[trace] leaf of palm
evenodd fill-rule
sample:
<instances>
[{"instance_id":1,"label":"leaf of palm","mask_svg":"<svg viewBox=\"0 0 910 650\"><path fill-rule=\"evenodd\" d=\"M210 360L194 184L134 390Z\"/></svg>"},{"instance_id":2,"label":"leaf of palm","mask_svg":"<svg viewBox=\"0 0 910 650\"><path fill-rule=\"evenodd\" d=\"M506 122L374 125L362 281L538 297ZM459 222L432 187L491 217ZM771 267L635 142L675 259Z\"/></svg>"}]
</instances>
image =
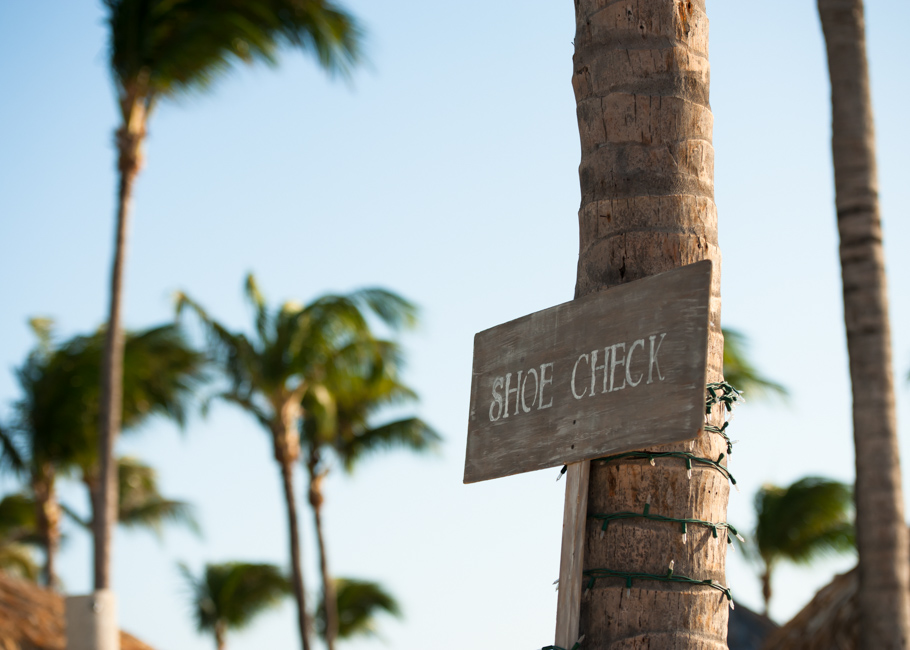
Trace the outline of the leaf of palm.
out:
<instances>
[{"instance_id":1,"label":"leaf of palm","mask_svg":"<svg viewBox=\"0 0 910 650\"><path fill-rule=\"evenodd\" d=\"M152 97L159 95L173 95L204 90L222 74L230 70L236 62L250 63L258 59L274 65L276 51L285 45L312 52L322 67L331 73L347 74L359 58L362 33L354 18L329 0L264 0L241 2L233 0L106 0L111 38L109 46L111 63L122 94L127 94L139 82L148 88L140 93Z\"/></svg>"},{"instance_id":2,"label":"leaf of palm","mask_svg":"<svg viewBox=\"0 0 910 650\"><path fill-rule=\"evenodd\" d=\"M37 529L36 510L34 499L30 496L21 492L5 496L0 502L0 539L0 543L38 543Z\"/></svg>"},{"instance_id":3,"label":"leaf of palm","mask_svg":"<svg viewBox=\"0 0 910 650\"><path fill-rule=\"evenodd\" d=\"M255 347L243 334L230 332L225 326L211 317L202 306L183 292L178 292L175 296L175 309L178 319L186 309L193 312L202 324L207 336L210 350L215 361L227 375L233 386L233 392L240 394L246 392L262 383L262 375L259 365L259 354Z\"/></svg>"},{"instance_id":4,"label":"leaf of palm","mask_svg":"<svg viewBox=\"0 0 910 650\"><path fill-rule=\"evenodd\" d=\"M744 334L735 329L723 328L724 339L723 370L724 379L731 384L748 395L762 395L770 393L774 393L782 397L788 397L789 393L786 387L761 375L748 356L748 342Z\"/></svg>"},{"instance_id":5,"label":"leaf of palm","mask_svg":"<svg viewBox=\"0 0 910 650\"><path fill-rule=\"evenodd\" d=\"M275 565L235 562L219 564L208 564L198 578L183 564L177 566L192 591L192 603L198 631L212 631L220 621L229 628L238 629L248 624L257 614L275 605L292 592L290 582Z\"/></svg>"},{"instance_id":6,"label":"leaf of palm","mask_svg":"<svg viewBox=\"0 0 910 650\"><path fill-rule=\"evenodd\" d=\"M0 539L0 571L31 581L37 581L40 572L40 568L34 558L33 548L19 543L6 543Z\"/></svg>"},{"instance_id":7,"label":"leaf of palm","mask_svg":"<svg viewBox=\"0 0 910 650\"><path fill-rule=\"evenodd\" d=\"M755 501L758 522L754 536L760 554L768 565L781 558L800 563L807 563L828 552L843 552L853 547L854 535L851 519L852 490L849 486L839 482L819 477L806 477L785 488L765 486L757 493Z\"/></svg>"},{"instance_id":8,"label":"leaf of palm","mask_svg":"<svg viewBox=\"0 0 910 650\"><path fill-rule=\"evenodd\" d=\"M376 615L383 612L401 618L401 610L397 600L378 583L353 579L340 578L335 580L338 618L338 639L349 639L356 636L376 636ZM316 614L317 627L323 639L325 634L325 608L321 604Z\"/></svg>"},{"instance_id":9,"label":"leaf of palm","mask_svg":"<svg viewBox=\"0 0 910 650\"><path fill-rule=\"evenodd\" d=\"M16 442L16 437L13 432L0 426L0 471L7 470L18 476L22 476L26 469L26 461Z\"/></svg>"},{"instance_id":10,"label":"leaf of palm","mask_svg":"<svg viewBox=\"0 0 910 650\"><path fill-rule=\"evenodd\" d=\"M185 502L165 498L159 493L156 470L134 458L118 458L118 473L119 503L118 522L128 528L143 528L151 530L160 538L164 524L181 524L199 535L201 530L191 505Z\"/></svg>"},{"instance_id":11,"label":"leaf of palm","mask_svg":"<svg viewBox=\"0 0 910 650\"><path fill-rule=\"evenodd\" d=\"M377 427L367 429L348 438L341 438L336 441L335 450L342 461L346 471L351 472L357 463L365 456L380 449L403 448L419 452L435 449L442 438L435 430L419 418L407 418L387 423Z\"/></svg>"}]
</instances>

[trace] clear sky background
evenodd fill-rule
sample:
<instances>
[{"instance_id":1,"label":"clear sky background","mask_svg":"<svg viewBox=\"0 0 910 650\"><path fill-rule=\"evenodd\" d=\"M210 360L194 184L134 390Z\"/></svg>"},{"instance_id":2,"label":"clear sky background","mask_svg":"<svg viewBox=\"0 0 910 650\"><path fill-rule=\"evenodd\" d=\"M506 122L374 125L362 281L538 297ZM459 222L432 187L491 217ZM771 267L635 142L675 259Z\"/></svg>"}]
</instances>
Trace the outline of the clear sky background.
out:
<instances>
[{"instance_id":1,"label":"clear sky background","mask_svg":"<svg viewBox=\"0 0 910 650\"><path fill-rule=\"evenodd\" d=\"M346 4L369 28L369 64L349 84L331 83L301 54L288 52L277 70L259 67L234 73L207 95L161 105L151 124L146 167L138 181L126 273L125 324L140 329L172 318L172 292L183 288L233 328L251 325L240 291L245 273L253 270L273 303L376 284L397 290L423 306L422 328L404 339L410 361L406 377L423 398L416 411L446 436L440 455L419 459L397 451L367 461L353 478L336 471L328 481L325 517L333 572L380 581L400 598L406 618L381 620L382 640L351 641L349 650L395 649L535 648L552 643L564 485L553 470L462 486L473 334L493 325L572 299L576 266L579 149L572 84L573 3L512 0L448 3L349 0ZM771 0L761 4L709 2L716 172L723 268L723 323L747 333L760 370L792 388L791 404L751 402L738 412L731 437L741 440L730 464L743 492L731 494L729 519L745 530L753 526L752 494L764 482L786 483L812 473L853 480L853 451L830 162L828 75L814 1ZM63 336L90 331L104 320L113 231L115 106L105 58L106 33L100 1L0 2L0 274L0 417L9 417L18 389L13 373L34 342L25 321L36 314L54 317ZM226 405L180 431L159 422L121 441L120 448L158 467L165 493L197 505L205 537L172 530L161 544L145 533L118 533L114 571L123 627L160 649L209 648L212 640L195 634L176 565L235 560L288 563L279 477L266 436L248 416ZM904 49L910 4L901 0L869 0L867 18L890 292L905 484L910 484L910 266L908 85ZM777 572L772 616L784 622L852 558ZM235 650L297 646L290 603L228 640ZM70 526L60 569L68 593L90 589L90 544L86 535ZM738 602L760 607L760 585L742 556L729 557L728 581ZM317 593L316 561L308 511L302 510L308 591ZM84 511L86 503L77 485L64 485L63 500Z\"/></svg>"}]
</instances>

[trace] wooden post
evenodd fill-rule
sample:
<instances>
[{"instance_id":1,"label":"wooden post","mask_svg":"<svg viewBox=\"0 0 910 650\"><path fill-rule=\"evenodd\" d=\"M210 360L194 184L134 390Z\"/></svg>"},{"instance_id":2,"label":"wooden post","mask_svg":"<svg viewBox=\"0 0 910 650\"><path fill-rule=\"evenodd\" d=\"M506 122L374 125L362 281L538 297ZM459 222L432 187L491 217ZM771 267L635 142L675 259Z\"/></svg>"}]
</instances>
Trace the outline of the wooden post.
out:
<instances>
[{"instance_id":1,"label":"wooden post","mask_svg":"<svg viewBox=\"0 0 910 650\"><path fill-rule=\"evenodd\" d=\"M582 573L587 512L587 504L590 469L590 461L568 464L558 593L555 645L570 650L579 638L579 623L582 587Z\"/></svg>"}]
</instances>

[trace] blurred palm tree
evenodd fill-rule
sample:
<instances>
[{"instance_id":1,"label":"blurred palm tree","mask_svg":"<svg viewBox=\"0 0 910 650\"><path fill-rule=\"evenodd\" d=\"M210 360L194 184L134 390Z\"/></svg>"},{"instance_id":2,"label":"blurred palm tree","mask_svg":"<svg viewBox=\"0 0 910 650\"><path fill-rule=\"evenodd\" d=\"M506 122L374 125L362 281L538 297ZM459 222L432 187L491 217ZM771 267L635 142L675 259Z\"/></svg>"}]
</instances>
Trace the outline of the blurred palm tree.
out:
<instances>
[{"instance_id":1,"label":"blurred palm tree","mask_svg":"<svg viewBox=\"0 0 910 650\"><path fill-rule=\"evenodd\" d=\"M749 343L747 337L738 330L730 328L722 329L724 340L723 367L723 379L748 396L764 397L774 395L786 398L789 391L782 385L761 375L749 357L748 353Z\"/></svg>"},{"instance_id":2,"label":"blurred palm tree","mask_svg":"<svg viewBox=\"0 0 910 650\"><path fill-rule=\"evenodd\" d=\"M384 613L397 617L401 616L400 607L396 600L377 583L352 579L335 578L333 591L336 595L336 604L338 615L337 639L346 640L359 636L377 636L376 621L377 614ZM326 640L327 624L324 599L316 614L317 626L321 637Z\"/></svg>"},{"instance_id":3,"label":"blurred palm tree","mask_svg":"<svg viewBox=\"0 0 910 650\"><path fill-rule=\"evenodd\" d=\"M293 482L294 469L300 457L300 431L304 396L329 404L331 397L325 383L333 365L356 364L359 359L373 356L379 344L372 335L366 316L373 315L393 329L412 325L416 319L414 306L396 294L382 289L364 289L345 295L325 295L304 306L289 301L275 310L268 307L251 273L246 279L245 292L254 313L254 337L231 331L214 319L196 302L183 293L177 295L177 313L189 308L197 315L208 332L213 356L221 367L229 383L228 389L216 396L240 407L254 417L271 438L273 453L281 474L287 513L293 585L297 605L299 630L304 648L309 648L308 623L300 550L298 518Z\"/></svg>"},{"instance_id":4,"label":"blurred palm tree","mask_svg":"<svg viewBox=\"0 0 910 650\"><path fill-rule=\"evenodd\" d=\"M60 538L61 508L57 498L56 481L59 475L78 475L89 491L93 519L99 507L98 421L100 400L100 377L104 332L75 337L57 346L53 340L53 323L48 319L32 319L31 324L39 342L17 373L24 396L15 406L16 418L12 426L0 430L3 465L26 481L35 504L37 531L45 554L44 581L50 587L55 586L55 558ZM204 356L189 347L176 325L166 325L128 334L125 353L124 392L122 421L126 430L136 430L153 416L162 415L181 424L185 421L189 401L195 389L204 378Z\"/></svg>"},{"instance_id":5,"label":"blurred palm tree","mask_svg":"<svg viewBox=\"0 0 910 650\"><path fill-rule=\"evenodd\" d=\"M109 57L122 122L116 132L118 188L115 247L111 276L109 314L105 345L100 435L101 483L104 487L95 524L95 589L110 588L110 554L111 532L117 514L114 445L120 426L124 339L121 330L122 283L129 213L134 182L142 166L142 150L152 112L160 100L189 95L210 88L214 81L237 64L249 64L259 61L276 66L278 50L287 46L313 54L321 67L331 73L347 74L360 58L361 30L353 17L331 0L176 0L106 0L109 30Z\"/></svg>"},{"instance_id":6,"label":"blurred palm tree","mask_svg":"<svg viewBox=\"0 0 910 650\"><path fill-rule=\"evenodd\" d=\"M364 457L382 450L398 447L420 452L433 449L442 438L420 418L411 417L375 424L375 416L385 408L399 406L417 400L416 393L400 381L401 355L398 346L392 341L374 340L367 354L354 355L340 354L332 357L326 365L325 381L314 390L304 394L303 444L304 450L303 458L309 477L309 502L313 512L319 552L323 589L323 598L320 607L323 637L329 650L333 650L335 638L340 635L341 623L334 603L342 603L342 598L334 594L335 582L329 573L321 510L324 502L323 483L331 468L331 458L338 459L349 474ZM366 592L371 583L347 582L352 594L359 588Z\"/></svg>"},{"instance_id":7,"label":"blurred palm tree","mask_svg":"<svg viewBox=\"0 0 910 650\"><path fill-rule=\"evenodd\" d=\"M191 591L193 616L199 632L209 632L213 634L217 650L223 650L226 646L227 631L240 629L247 625L259 614L279 604L282 599L292 593L291 583L278 568L272 565L235 562L221 564L207 564L200 576L195 576L186 565L180 564L179 569Z\"/></svg>"},{"instance_id":8,"label":"blurred palm tree","mask_svg":"<svg viewBox=\"0 0 910 650\"><path fill-rule=\"evenodd\" d=\"M765 485L756 494L754 504L757 517L757 522L753 537L753 544L762 564L761 577L765 612L767 616L772 595L772 573L779 561L784 560L805 565L826 554L847 552L855 548L855 531L852 519L853 511L852 488L844 483L820 477L807 477L797 481L788 487Z\"/></svg>"},{"instance_id":9,"label":"blurred palm tree","mask_svg":"<svg viewBox=\"0 0 910 650\"><path fill-rule=\"evenodd\" d=\"M4 497L0 502L0 570L8 574L34 581L38 578L40 569L34 557L34 550L38 543L35 501L25 493L16 493Z\"/></svg>"}]
</instances>

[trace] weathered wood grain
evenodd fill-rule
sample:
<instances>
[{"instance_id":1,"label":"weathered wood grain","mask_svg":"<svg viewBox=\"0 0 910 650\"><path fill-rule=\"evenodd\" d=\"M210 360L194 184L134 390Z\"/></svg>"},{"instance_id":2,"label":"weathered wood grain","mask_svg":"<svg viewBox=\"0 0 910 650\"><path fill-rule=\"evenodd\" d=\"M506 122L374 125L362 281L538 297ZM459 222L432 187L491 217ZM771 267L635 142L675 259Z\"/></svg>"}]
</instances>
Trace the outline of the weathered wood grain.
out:
<instances>
[{"instance_id":1,"label":"weathered wood grain","mask_svg":"<svg viewBox=\"0 0 910 650\"><path fill-rule=\"evenodd\" d=\"M559 587L557 603L557 619L555 639L555 646L566 648L572 648L579 637L579 628L585 540L586 536L588 491L590 470L590 460L568 465L559 579Z\"/></svg>"},{"instance_id":2,"label":"weathered wood grain","mask_svg":"<svg viewBox=\"0 0 910 650\"><path fill-rule=\"evenodd\" d=\"M600 292L495 327L475 335L474 362L464 481L468 483L569 463L646 446L694 439L703 427L708 320L712 262L704 261Z\"/></svg>"}]
</instances>

